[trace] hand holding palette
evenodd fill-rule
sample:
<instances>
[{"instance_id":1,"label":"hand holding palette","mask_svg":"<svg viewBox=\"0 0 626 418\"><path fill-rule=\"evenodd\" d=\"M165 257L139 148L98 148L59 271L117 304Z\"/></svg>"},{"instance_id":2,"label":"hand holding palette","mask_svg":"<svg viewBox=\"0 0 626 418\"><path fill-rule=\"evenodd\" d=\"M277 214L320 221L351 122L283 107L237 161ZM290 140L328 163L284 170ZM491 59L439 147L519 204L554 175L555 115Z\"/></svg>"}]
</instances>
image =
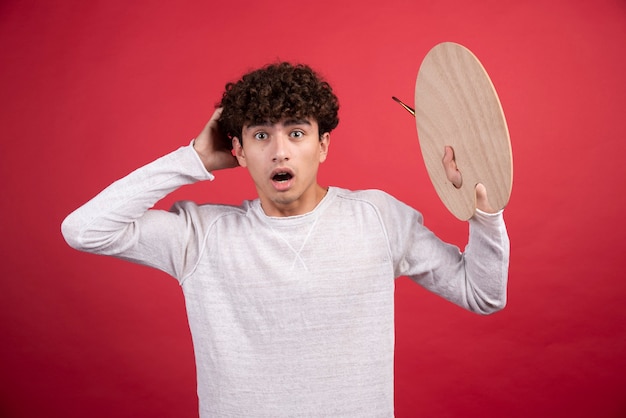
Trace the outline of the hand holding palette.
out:
<instances>
[{"instance_id":1,"label":"hand holding palette","mask_svg":"<svg viewBox=\"0 0 626 418\"><path fill-rule=\"evenodd\" d=\"M419 69L415 89L415 110L410 108L394 98L415 116L418 135L423 158L431 180L440 198L451 213L459 219L466 220L472 217L476 208L476 185L480 183L485 186L491 207L496 210L504 209L511 195L513 173L511 143L504 114L495 89L487 73L475 55L465 47L455 43L446 42L437 45L428 52ZM461 175L461 181L450 182L442 162L446 146L454 150L454 160Z\"/></svg>"}]
</instances>

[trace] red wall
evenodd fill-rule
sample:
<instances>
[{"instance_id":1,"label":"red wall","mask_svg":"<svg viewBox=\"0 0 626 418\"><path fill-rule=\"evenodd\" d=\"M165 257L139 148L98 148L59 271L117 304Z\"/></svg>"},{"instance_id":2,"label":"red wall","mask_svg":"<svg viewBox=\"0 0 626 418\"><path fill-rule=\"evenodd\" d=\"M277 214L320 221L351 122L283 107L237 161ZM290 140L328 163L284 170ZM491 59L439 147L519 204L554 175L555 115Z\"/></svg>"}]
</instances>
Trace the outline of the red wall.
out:
<instances>
[{"instance_id":1,"label":"red wall","mask_svg":"<svg viewBox=\"0 0 626 418\"><path fill-rule=\"evenodd\" d=\"M370 5L361 1L233 1L212 5L207 1L154 2L28 1L4 0L0 5L1 182L2 190L0 313L0 417L184 417L196 415L195 372L182 295L175 281L159 272L116 260L79 253L66 246L58 230L63 217L117 177L187 142L203 127L226 83L248 69L280 58L305 62L320 70L334 86L342 102L340 127L333 133L330 158L322 167L321 182L349 188L382 188L424 212L427 225L445 239L464 246L468 227L448 213L436 196L423 166L413 119L390 98L394 94L410 104L419 63L430 48L441 41L456 41L470 48L487 68L500 95L511 133L515 167L513 195L505 214L512 242L508 308L486 319L463 311L400 278L397 288L396 408L398 417L617 417L626 415L626 332L623 221L626 172L626 4L623 0L567 1L385 1ZM181 198L233 203L255 196L252 184L242 169L220 174L217 182L184 188L162 204Z\"/></svg>"}]
</instances>

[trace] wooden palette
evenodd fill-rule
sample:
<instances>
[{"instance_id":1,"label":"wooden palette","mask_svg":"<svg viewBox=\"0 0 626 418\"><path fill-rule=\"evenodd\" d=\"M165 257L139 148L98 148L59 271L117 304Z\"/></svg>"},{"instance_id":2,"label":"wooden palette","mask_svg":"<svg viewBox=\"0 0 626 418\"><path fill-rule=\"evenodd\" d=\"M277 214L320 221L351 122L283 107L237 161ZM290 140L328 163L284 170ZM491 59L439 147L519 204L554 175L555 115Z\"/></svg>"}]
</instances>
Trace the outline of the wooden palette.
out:
<instances>
[{"instance_id":1,"label":"wooden palette","mask_svg":"<svg viewBox=\"0 0 626 418\"><path fill-rule=\"evenodd\" d=\"M495 89L485 69L471 51L459 44L448 42L437 45L428 52L421 65L417 76L415 90L415 115L419 141L424 161L431 180L440 198L451 213L459 219L466 220L473 216L476 207L475 186L480 182L486 187L490 204L496 211L504 208L509 200L512 188L513 170L511 145L505 117ZM458 189L447 179L442 162L446 145L453 146L457 166L462 175L462 185Z\"/></svg>"}]
</instances>

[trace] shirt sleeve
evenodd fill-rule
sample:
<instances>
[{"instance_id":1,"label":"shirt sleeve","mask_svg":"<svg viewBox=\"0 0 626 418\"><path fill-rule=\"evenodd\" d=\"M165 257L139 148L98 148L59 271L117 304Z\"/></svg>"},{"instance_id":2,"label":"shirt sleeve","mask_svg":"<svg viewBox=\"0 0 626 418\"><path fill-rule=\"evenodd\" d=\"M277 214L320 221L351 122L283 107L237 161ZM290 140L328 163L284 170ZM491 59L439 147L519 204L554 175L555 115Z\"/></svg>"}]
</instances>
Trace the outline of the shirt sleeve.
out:
<instances>
[{"instance_id":1,"label":"shirt sleeve","mask_svg":"<svg viewBox=\"0 0 626 418\"><path fill-rule=\"evenodd\" d=\"M407 276L412 280L430 291L470 311L481 314L491 314L505 307L510 249L510 244L503 216L503 211L491 215L478 210L469 221L469 236L467 245L463 251L456 246L443 241L423 225L422 214L398 201L393 200L381 215L386 226L397 276Z\"/></svg>"},{"instance_id":2,"label":"shirt sleeve","mask_svg":"<svg viewBox=\"0 0 626 418\"><path fill-rule=\"evenodd\" d=\"M193 224L188 215L183 209L184 205L175 205L171 211L151 210L155 203L181 186L204 180L213 180L214 176L205 169L191 143L138 169L107 187L92 199L66 217L61 226L62 234L69 245L75 249L96 254L115 256L162 270L175 277L182 277L186 266L193 262L194 249L192 235L194 235Z\"/></svg>"}]
</instances>

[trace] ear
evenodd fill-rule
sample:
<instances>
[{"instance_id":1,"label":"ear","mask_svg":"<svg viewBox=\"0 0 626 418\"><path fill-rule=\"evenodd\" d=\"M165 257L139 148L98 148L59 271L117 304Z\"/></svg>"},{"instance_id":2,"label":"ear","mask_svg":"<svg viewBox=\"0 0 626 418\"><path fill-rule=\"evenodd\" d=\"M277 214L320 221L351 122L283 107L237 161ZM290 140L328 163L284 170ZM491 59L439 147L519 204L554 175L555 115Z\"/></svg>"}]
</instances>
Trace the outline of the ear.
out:
<instances>
[{"instance_id":1,"label":"ear","mask_svg":"<svg viewBox=\"0 0 626 418\"><path fill-rule=\"evenodd\" d=\"M232 140L232 145L235 157L237 158L238 162L241 167L247 167L247 162L245 157L245 153L243 149L242 145L238 137L233 137Z\"/></svg>"},{"instance_id":2,"label":"ear","mask_svg":"<svg viewBox=\"0 0 626 418\"><path fill-rule=\"evenodd\" d=\"M330 134L331 133L327 132L323 134L322 134L320 138L320 157L319 162L321 163L325 161L327 157L329 149L330 143Z\"/></svg>"}]
</instances>

